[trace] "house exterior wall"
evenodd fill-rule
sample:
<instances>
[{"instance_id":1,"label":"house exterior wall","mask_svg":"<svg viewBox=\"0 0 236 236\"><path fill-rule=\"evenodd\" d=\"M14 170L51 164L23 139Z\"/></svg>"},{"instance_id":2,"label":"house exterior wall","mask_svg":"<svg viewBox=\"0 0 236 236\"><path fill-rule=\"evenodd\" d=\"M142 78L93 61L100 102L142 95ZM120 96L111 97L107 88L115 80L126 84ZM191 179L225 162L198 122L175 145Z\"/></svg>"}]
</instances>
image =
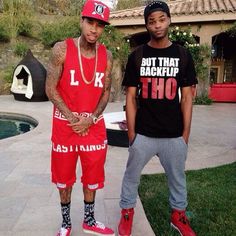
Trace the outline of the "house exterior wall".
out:
<instances>
[{"instance_id":1,"label":"house exterior wall","mask_svg":"<svg viewBox=\"0 0 236 236\"><path fill-rule=\"evenodd\" d=\"M168 2L170 8L172 25L180 27L181 29L190 28L193 35L197 36L200 44L208 44L212 49L212 59L208 62L211 66L209 72L210 80L203 84L202 90L203 89L207 88L209 84L216 83L236 83L236 38L232 39L225 33L227 29L231 28L236 20L236 0L224 0L220 1L216 0L191 0L173 1L169 0ZM122 10L111 13L111 24L125 34L127 38L131 38L130 45L134 48L138 45L147 41L145 24L143 14L144 6L131 9Z\"/></svg>"},{"instance_id":2,"label":"house exterior wall","mask_svg":"<svg viewBox=\"0 0 236 236\"><path fill-rule=\"evenodd\" d=\"M234 21L226 22L194 22L190 23L190 22L186 23L182 23L176 22L176 23L172 21L172 25L178 26L182 28L186 28L190 27L193 34L199 37L200 39L200 44L204 44L206 43L210 45L212 41L212 37L216 35L226 31L228 29L233 25ZM127 36L142 32L146 32L146 29L144 23L143 25L139 24L133 25L128 25L124 24L126 25L114 25L114 26Z\"/></svg>"}]
</instances>

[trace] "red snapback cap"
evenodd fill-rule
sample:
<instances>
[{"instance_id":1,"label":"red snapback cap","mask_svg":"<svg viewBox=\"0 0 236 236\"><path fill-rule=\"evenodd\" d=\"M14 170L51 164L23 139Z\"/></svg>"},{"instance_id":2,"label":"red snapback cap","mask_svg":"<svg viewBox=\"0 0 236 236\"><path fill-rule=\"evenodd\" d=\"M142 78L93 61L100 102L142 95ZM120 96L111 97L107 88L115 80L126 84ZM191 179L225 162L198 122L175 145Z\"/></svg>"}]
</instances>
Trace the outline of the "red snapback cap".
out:
<instances>
[{"instance_id":1,"label":"red snapback cap","mask_svg":"<svg viewBox=\"0 0 236 236\"><path fill-rule=\"evenodd\" d=\"M84 5L83 8L81 15L83 17L87 17L96 19L101 21L105 23L106 24L110 24L109 22L109 18L110 12L109 7L103 3L99 1L93 0L87 0Z\"/></svg>"}]
</instances>

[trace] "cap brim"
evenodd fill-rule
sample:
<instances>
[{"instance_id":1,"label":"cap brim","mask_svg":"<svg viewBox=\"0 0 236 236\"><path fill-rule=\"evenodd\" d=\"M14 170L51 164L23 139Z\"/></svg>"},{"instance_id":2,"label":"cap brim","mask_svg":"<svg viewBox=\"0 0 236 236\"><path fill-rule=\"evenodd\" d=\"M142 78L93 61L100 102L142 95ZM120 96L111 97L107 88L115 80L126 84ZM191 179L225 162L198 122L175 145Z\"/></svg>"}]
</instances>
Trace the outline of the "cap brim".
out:
<instances>
[{"instance_id":1,"label":"cap brim","mask_svg":"<svg viewBox=\"0 0 236 236\"><path fill-rule=\"evenodd\" d=\"M101 22L105 25L110 25L110 23L97 18L89 16L83 15L82 18L86 17L87 18L94 19Z\"/></svg>"},{"instance_id":2,"label":"cap brim","mask_svg":"<svg viewBox=\"0 0 236 236\"><path fill-rule=\"evenodd\" d=\"M146 17L146 18L151 14L154 12L159 11L161 11L167 14L168 17L168 15L164 9L162 8L155 8L151 10L150 10L147 16Z\"/></svg>"}]
</instances>

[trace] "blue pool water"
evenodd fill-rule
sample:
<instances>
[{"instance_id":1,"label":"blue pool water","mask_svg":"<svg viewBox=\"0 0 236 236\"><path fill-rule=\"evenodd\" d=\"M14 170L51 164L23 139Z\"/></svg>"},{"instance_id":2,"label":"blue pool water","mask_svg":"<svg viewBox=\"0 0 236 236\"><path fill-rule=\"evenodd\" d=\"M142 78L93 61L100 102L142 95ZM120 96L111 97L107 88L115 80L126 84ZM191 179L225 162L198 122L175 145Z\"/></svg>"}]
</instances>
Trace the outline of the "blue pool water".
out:
<instances>
[{"instance_id":1,"label":"blue pool water","mask_svg":"<svg viewBox=\"0 0 236 236\"><path fill-rule=\"evenodd\" d=\"M0 111L0 139L4 139L10 137L22 134L30 131L35 128L38 124L38 123L36 120L31 117L25 115L12 113L1 113Z\"/></svg>"}]
</instances>

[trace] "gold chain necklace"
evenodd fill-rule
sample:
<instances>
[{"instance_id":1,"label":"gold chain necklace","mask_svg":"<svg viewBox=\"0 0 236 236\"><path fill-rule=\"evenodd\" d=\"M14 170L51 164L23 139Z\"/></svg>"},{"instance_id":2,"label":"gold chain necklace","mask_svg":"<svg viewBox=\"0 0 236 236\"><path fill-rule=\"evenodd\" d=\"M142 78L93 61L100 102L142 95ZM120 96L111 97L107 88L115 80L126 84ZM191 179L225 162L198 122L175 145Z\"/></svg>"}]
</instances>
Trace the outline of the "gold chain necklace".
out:
<instances>
[{"instance_id":1,"label":"gold chain necklace","mask_svg":"<svg viewBox=\"0 0 236 236\"><path fill-rule=\"evenodd\" d=\"M88 81L85 77L83 69L81 54L80 43L80 36L78 39L78 51L79 63L81 74L83 81L87 84L91 84L95 79L95 78L97 67L98 56L97 53L98 55L97 50L97 45L95 45L95 65L93 77L91 81Z\"/></svg>"}]
</instances>

